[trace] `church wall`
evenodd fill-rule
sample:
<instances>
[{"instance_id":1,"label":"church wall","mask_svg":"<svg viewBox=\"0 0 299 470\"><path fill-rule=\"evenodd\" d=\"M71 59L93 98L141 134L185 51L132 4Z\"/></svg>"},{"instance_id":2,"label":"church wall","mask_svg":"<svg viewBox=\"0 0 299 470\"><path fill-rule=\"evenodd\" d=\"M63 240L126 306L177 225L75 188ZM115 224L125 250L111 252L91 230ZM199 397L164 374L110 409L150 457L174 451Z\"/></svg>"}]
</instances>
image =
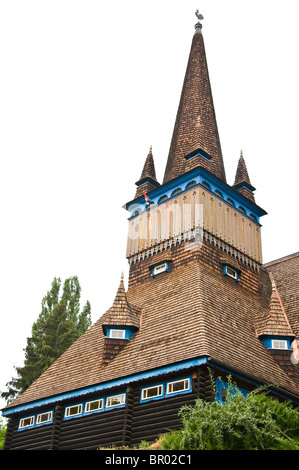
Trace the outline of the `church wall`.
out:
<instances>
[{"instance_id":1,"label":"church wall","mask_svg":"<svg viewBox=\"0 0 299 470\"><path fill-rule=\"evenodd\" d=\"M18 430L20 418L40 413L40 409L33 409L25 414L17 414L9 420L5 449L14 450L69 450L95 450L100 447L110 447L133 446L144 440L153 441L161 434L170 429L177 429L182 425L177 413L184 404L193 404L198 397L209 400L214 399L211 387L209 374L206 367L200 367L196 370L190 370L179 373L157 377L149 380L132 383L125 389L115 389L108 395L126 392L126 405L122 408L106 410L64 420L64 408L73 404L95 399L100 397L94 394L71 402L67 401L61 402L56 406L52 423L31 429ZM140 401L142 387L154 386L158 383L178 380L187 376L191 378L191 390L185 393L142 403Z\"/></svg>"},{"instance_id":2,"label":"church wall","mask_svg":"<svg viewBox=\"0 0 299 470\"><path fill-rule=\"evenodd\" d=\"M222 262L224 257L241 271L239 282L240 286L258 293L258 266L249 258L243 256L242 261L236 257L237 253L229 246L222 243L217 238L207 235L203 240L201 244L196 246L197 242L185 242L177 243L167 248L167 244L157 246L156 253L152 251L147 256L143 255L142 259L130 258L129 288L141 283L153 281L151 266L164 260L169 260L169 272L177 269L185 265L191 261L197 260L221 275L223 274L223 266ZM168 272L159 275L163 275L167 276Z\"/></svg>"}]
</instances>

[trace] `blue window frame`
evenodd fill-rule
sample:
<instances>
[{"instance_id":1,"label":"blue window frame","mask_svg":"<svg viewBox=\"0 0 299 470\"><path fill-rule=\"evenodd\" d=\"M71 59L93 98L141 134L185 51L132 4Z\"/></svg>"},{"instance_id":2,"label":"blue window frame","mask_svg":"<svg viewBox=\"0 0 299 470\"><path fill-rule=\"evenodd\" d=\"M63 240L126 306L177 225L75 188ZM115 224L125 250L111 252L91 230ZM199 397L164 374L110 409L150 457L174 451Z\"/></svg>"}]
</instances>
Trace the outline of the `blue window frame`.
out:
<instances>
[{"instance_id":1,"label":"blue window frame","mask_svg":"<svg viewBox=\"0 0 299 470\"><path fill-rule=\"evenodd\" d=\"M260 336L263 343L267 348L268 349L273 349L290 350L291 348L291 338L286 336L266 335Z\"/></svg>"},{"instance_id":2,"label":"blue window frame","mask_svg":"<svg viewBox=\"0 0 299 470\"><path fill-rule=\"evenodd\" d=\"M154 277L159 274L163 272L168 272L169 268L169 263L167 262L163 262L158 264L154 266L153 265L152 272L152 277Z\"/></svg>"},{"instance_id":3,"label":"blue window frame","mask_svg":"<svg viewBox=\"0 0 299 470\"><path fill-rule=\"evenodd\" d=\"M168 398L176 395L190 393L192 390L192 377L185 377L183 378L169 381L152 385L150 386L141 388L140 399L141 403L153 400Z\"/></svg>"},{"instance_id":4,"label":"blue window frame","mask_svg":"<svg viewBox=\"0 0 299 470\"><path fill-rule=\"evenodd\" d=\"M236 280L234 281L239 281L239 274L238 270L228 265L224 265L223 269L223 273L224 275L232 278Z\"/></svg>"}]
</instances>

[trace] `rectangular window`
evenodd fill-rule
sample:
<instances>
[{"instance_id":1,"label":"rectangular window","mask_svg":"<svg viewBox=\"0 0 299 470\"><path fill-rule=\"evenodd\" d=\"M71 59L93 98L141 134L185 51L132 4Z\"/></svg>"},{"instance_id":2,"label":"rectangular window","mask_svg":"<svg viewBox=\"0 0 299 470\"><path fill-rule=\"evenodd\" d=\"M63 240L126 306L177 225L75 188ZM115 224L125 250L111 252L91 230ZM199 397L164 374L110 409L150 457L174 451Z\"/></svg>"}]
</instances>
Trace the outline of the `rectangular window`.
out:
<instances>
[{"instance_id":1,"label":"rectangular window","mask_svg":"<svg viewBox=\"0 0 299 470\"><path fill-rule=\"evenodd\" d=\"M226 273L228 276L234 278L232 279L237 279L237 272L231 268L227 266L226 269Z\"/></svg>"},{"instance_id":2,"label":"rectangular window","mask_svg":"<svg viewBox=\"0 0 299 470\"><path fill-rule=\"evenodd\" d=\"M272 340L272 348L275 349L288 349L288 344L287 340Z\"/></svg>"},{"instance_id":3,"label":"rectangular window","mask_svg":"<svg viewBox=\"0 0 299 470\"><path fill-rule=\"evenodd\" d=\"M97 400L91 401L86 403L85 406L85 413L88 413L101 410L103 409L103 399L99 399Z\"/></svg>"},{"instance_id":4,"label":"rectangular window","mask_svg":"<svg viewBox=\"0 0 299 470\"><path fill-rule=\"evenodd\" d=\"M34 425L34 421L35 417L33 416L29 416L31 417L28 417L20 419L19 425L19 429L23 429L25 428L32 427Z\"/></svg>"},{"instance_id":5,"label":"rectangular window","mask_svg":"<svg viewBox=\"0 0 299 470\"><path fill-rule=\"evenodd\" d=\"M155 277L156 275L166 271L168 271L168 264L169 263L165 262L163 263L162 263L154 267L153 268L153 276Z\"/></svg>"},{"instance_id":6,"label":"rectangular window","mask_svg":"<svg viewBox=\"0 0 299 470\"><path fill-rule=\"evenodd\" d=\"M82 404L78 404L80 405L76 405L68 407L65 410L65 418L77 416L81 414L82 414Z\"/></svg>"},{"instance_id":7,"label":"rectangular window","mask_svg":"<svg viewBox=\"0 0 299 470\"><path fill-rule=\"evenodd\" d=\"M115 329L111 329L110 332L109 337L111 338L124 339L125 337L125 330Z\"/></svg>"},{"instance_id":8,"label":"rectangular window","mask_svg":"<svg viewBox=\"0 0 299 470\"><path fill-rule=\"evenodd\" d=\"M37 415L36 424L37 425L44 424L48 423L52 421L52 418L53 412L52 411L43 413Z\"/></svg>"},{"instance_id":9,"label":"rectangular window","mask_svg":"<svg viewBox=\"0 0 299 470\"><path fill-rule=\"evenodd\" d=\"M172 394L181 392L186 391L190 389L190 379L188 378L186 379L178 380L173 382L169 382L167 385L167 394Z\"/></svg>"},{"instance_id":10,"label":"rectangular window","mask_svg":"<svg viewBox=\"0 0 299 470\"><path fill-rule=\"evenodd\" d=\"M160 397L163 395L163 385L159 385L155 386L149 387L142 389L142 400L145 400L153 398Z\"/></svg>"},{"instance_id":11,"label":"rectangular window","mask_svg":"<svg viewBox=\"0 0 299 470\"><path fill-rule=\"evenodd\" d=\"M123 405L125 404L125 394L120 394L118 395L112 396L107 398L106 405L107 408L110 408Z\"/></svg>"}]
</instances>

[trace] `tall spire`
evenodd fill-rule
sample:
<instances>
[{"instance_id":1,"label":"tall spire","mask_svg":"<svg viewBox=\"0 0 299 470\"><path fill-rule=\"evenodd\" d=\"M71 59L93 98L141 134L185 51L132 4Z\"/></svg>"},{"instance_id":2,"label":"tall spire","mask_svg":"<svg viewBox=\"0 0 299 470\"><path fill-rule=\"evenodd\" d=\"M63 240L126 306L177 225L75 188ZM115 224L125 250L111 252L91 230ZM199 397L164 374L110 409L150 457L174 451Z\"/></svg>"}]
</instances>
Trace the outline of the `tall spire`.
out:
<instances>
[{"instance_id":1,"label":"tall spire","mask_svg":"<svg viewBox=\"0 0 299 470\"><path fill-rule=\"evenodd\" d=\"M179 105L163 182L165 183L182 174L196 166L202 166L222 180L226 181L225 173L212 95L207 64L201 23L199 21L195 26L195 32L193 38ZM198 19L203 19L202 15L199 15L197 10L196 15Z\"/></svg>"}]
</instances>

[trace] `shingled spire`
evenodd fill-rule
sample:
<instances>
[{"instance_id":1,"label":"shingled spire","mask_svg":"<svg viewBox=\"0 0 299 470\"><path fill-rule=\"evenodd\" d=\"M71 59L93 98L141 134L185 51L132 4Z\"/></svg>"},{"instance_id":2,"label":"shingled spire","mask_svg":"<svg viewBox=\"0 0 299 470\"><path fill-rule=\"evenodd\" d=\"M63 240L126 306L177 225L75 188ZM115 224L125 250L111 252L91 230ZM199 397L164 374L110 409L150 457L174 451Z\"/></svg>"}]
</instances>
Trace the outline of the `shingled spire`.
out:
<instances>
[{"instance_id":1,"label":"shingled spire","mask_svg":"<svg viewBox=\"0 0 299 470\"><path fill-rule=\"evenodd\" d=\"M140 310L128 302L127 299L123 279L123 275L122 273L120 284L118 289L112 306L105 314L102 328L105 335L103 350L102 363L103 365L107 365L112 359L119 354L126 345L134 333L139 329L140 323Z\"/></svg>"},{"instance_id":2,"label":"shingled spire","mask_svg":"<svg viewBox=\"0 0 299 470\"><path fill-rule=\"evenodd\" d=\"M152 152L152 148L151 146L146 159L140 179L135 183L138 187L136 191L135 198L136 198L160 186L156 178L155 166Z\"/></svg>"},{"instance_id":3,"label":"shingled spire","mask_svg":"<svg viewBox=\"0 0 299 470\"><path fill-rule=\"evenodd\" d=\"M244 196L251 200L251 201L255 202L255 198L253 192L255 189L251 184L248 173L245 161L243 157L243 152L241 151L240 157L238 163L235 177L235 181L233 187L235 189Z\"/></svg>"},{"instance_id":4,"label":"shingled spire","mask_svg":"<svg viewBox=\"0 0 299 470\"><path fill-rule=\"evenodd\" d=\"M105 323L103 326L104 331L106 331L108 327L118 326L127 327L131 327L137 330L139 327L139 322L140 314L139 310L128 302L127 299L124 284L123 275L122 273L121 279L112 307L106 312L105 317Z\"/></svg>"},{"instance_id":5,"label":"shingled spire","mask_svg":"<svg viewBox=\"0 0 299 470\"><path fill-rule=\"evenodd\" d=\"M279 336L294 337L294 335L291 328L281 300L274 280L272 275L269 276L272 278L272 291L267 312L259 318L257 324L257 328L258 336L268 335L271 336Z\"/></svg>"},{"instance_id":6,"label":"shingled spire","mask_svg":"<svg viewBox=\"0 0 299 470\"><path fill-rule=\"evenodd\" d=\"M212 95L205 51L204 42L201 30L201 24L198 22L195 26L195 32L193 39L176 119L167 163L164 178L165 183L193 168L196 166L202 166L222 180L226 182L225 172ZM201 15L196 14L198 18L203 19Z\"/></svg>"}]
</instances>

